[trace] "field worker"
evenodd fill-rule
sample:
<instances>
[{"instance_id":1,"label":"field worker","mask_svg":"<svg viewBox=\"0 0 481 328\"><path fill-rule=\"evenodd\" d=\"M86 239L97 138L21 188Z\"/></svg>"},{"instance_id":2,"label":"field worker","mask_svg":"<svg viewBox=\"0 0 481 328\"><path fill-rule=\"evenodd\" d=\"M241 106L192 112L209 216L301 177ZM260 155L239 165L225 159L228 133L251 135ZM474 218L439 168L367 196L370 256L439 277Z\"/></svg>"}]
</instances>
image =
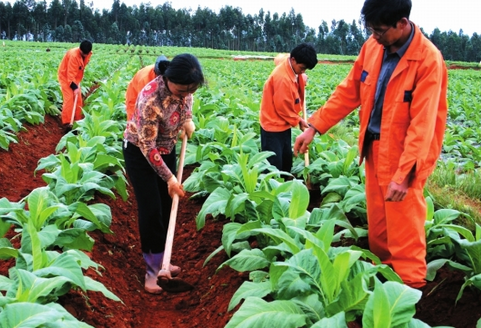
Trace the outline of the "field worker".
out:
<instances>
[{"instance_id":1,"label":"field worker","mask_svg":"<svg viewBox=\"0 0 481 328\"><path fill-rule=\"evenodd\" d=\"M294 146L294 154L306 152L316 132L323 134L359 106L360 126L359 138L360 160L365 160L367 209L369 246L371 251L380 258L383 263L390 265L406 284L414 288L422 288L426 283L426 243L424 227L427 210L423 191L427 178L434 170L441 151L447 116L447 69L440 51L426 38L418 27L410 21L411 0L365 0L361 13L365 26L372 34L363 46L349 74L337 87L327 102L309 118L310 127L297 137Z\"/></svg>"},{"instance_id":2,"label":"field worker","mask_svg":"<svg viewBox=\"0 0 481 328\"><path fill-rule=\"evenodd\" d=\"M168 59L164 55L160 55L156 60L155 64L149 65L141 69L137 72L129 83L126 92L126 106L127 120L130 120L132 116L134 111L135 105L138 95L144 86L149 82L155 78L160 75L160 71L163 65L168 64Z\"/></svg>"},{"instance_id":3,"label":"field worker","mask_svg":"<svg viewBox=\"0 0 481 328\"><path fill-rule=\"evenodd\" d=\"M58 79L60 84L63 97L63 102L61 118L63 123L67 128L67 130L71 129L72 112L75 101L75 96L77 96L76 107L74 117L74 121L80 120L82 117L82 109L83 103L80 86L80 83L83 78L85 68L89 62L92 54L92 42L85 40L81 42L79 47L68 50L64 56L58 68Z\"/></svg>"},{"instance_id":4,"label":"field worker","mask_svg":"<svg viewBox=\"0 0 481 328\"><path fill-rule=\"evenodd\" d=\"M313 69L317 63L317 55L313 46L307 43L302 43L295 47L288 56L279 57L278 63L264 85L263 93L260 108L261 142L261 147L262 151L271 151L276 154L268 158L269 162L281 171L290 172L292 167L293 157L291 138L291 128L297 126L303 129L307 127L307 123L299 114L303 111L305 88L305 79L301 77L307 69Z\"/></svg>"},{"instance_id":5,"label":"field worker","mask_svg":"<svg viewBox=\"0 0 481 328\"><path fill-rule=\"evenodd\" d=\"M124 134L123 152L125 161L126 172L133 187L138 207L138 215L141 247L146 266L146 271L144 288L148 293L157 294L163 290L157 285L157 276L161 268L170 216L172 197L176 194L180 197L184 196L182 184L176 177L176 142L180 129L190 138L195 129L192 118L193 93L205 83L203 72L197 58L190 54L181 54L176 56L171 61L160 66L160 75L148 83L141 91L138 97L132 117L128 122ZM182 271L179 267L171 265L169 269L173 276L177 275Z\"/></svg>"}]
</instances>

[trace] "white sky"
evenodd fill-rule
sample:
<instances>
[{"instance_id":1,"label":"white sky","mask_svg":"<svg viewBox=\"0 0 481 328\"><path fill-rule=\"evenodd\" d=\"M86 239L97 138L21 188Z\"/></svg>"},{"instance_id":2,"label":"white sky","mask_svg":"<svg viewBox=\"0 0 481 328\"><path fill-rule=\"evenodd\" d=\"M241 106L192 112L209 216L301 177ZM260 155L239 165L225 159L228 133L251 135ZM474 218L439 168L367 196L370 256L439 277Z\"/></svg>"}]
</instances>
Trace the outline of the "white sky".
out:
<instances>
[{"instance_id":1,"label":"white sky","mask_svg":"<svg viewBox=\"0 0 481 328\"><path fill-rule=\"evenodd\" d=\"M195 12L198 6L202 8L208 8L218 13L221 8L229 5L235 8L241 8L244 15L251 14L257 14L262 7L265 12L270 11L272 16L276 11L279 15L288 14L292 7L296 14L301 14L306 25L316 29L324 19L330 28L332 19L341 20L351 23L353 19L358 20L364 0L300 0L294 1L280 0L172 0L120 0L120 3L124 3L128 6L150 3L153 7L169 2L174 9L191 9ZM470 36L475 32L481 36L481 0L412 0L411 20L422 28L429 34L437 27L443 32L452 31L458 33L461 28L464 34ZM94 0L95 8L110 10L114 0Z\"/></svg>"}]
</instances>

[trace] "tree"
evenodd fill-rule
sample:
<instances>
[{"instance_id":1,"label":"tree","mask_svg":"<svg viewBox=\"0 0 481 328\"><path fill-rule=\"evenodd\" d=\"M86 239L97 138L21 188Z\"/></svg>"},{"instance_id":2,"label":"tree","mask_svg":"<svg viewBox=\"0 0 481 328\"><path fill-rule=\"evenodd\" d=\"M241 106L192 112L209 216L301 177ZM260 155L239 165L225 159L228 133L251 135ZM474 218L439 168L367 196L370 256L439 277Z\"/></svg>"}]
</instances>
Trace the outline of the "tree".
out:
<instances>
[{"instance_id":1,"label":"tree","mask_svg":"<svg viewBox=\"0 0 481 328\"><path fill-rule=\"evenodd\" d=\"M63 17L63 9L62 5L59 0L52 0L52 1L48 10L48 16L50 19L51 24L56 31L60 18ZM52 23L53 20L53 25Z\"/></svg>"},{"instance_id":2,"label":"tree","mask_svg":"<svg viewBox=\"0 0 481 328\"><path fill-rule=\"evenodd\" d=\"M13 38L12 37L11 32L11 25L13 18L13 9L10 3L6 3L0 2L0 31L6 31L6 37L9 39Z\"/></svg>"},{"instance_id":3,"label":"tree","mask_svg":"<svg viewBox=\"0 0 481 328\"><path fill-rule=\"evenodd\" d=\"M35 27L34 32L33 30L35 40L36 40L40 37L42 41L46 41L45 40L47 36L44 32L41 37L39 36L41 29L41 27L47 25L47 4L45 0L36 3L33 10L33 18L35 22Z\"/></svg>"}]
</instances>

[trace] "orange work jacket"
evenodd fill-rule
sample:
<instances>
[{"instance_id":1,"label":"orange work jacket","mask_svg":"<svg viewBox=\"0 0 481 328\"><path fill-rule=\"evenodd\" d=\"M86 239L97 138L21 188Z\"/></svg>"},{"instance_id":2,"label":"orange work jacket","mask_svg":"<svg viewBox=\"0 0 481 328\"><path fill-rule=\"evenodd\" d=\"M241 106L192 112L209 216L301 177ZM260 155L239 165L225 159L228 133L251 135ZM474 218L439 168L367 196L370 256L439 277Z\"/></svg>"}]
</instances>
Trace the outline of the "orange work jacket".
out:
<instances>
[{"instance_id":1,"label":"orange work jacket","mask_svg":"<svg viewBox=\"0 0 481 328\"><path fill-rule=\"evenodd\" d=\"M400 184L413 169L411 179L425 179L433 172L441 151L447 116L447 68L440 52L421 32L415 25L415 32L411 43L396 67L386 88L382 114L378 163L378 177L380 185L387 185L392 181ZM363 46L349 74L338 86L327 102L308 120L322 134L359 106L360 126L359 140L360 164L365 156L364 145L365 134L374 105L376 88L383 58L383 46L377 43L371 36Z\"/></svg>"},{"instance_id":2,"label":"orange work jacket","mask_svg":"<svg viewBox=\"0 0 481 328\"><path fill-rule=\"evenodd\" d=\"M135 108L135 106L138 95L145 85L146 85L151 81L157 77L154 71L154 64L152 64L143 68L137 72L129 83L126 92L125 96L126 100L126 106L127 120L129 120L133 115Z\"/></svg>"},{"instance_id":3,"label":"orange work jacket","mask_svg":"<svg viewBox=\"0 0 481 328\"><path fill-rule=\"evenodd\" d=\"M58 79L60 83L65 86L70 86L72 82L78 86L83 78L85 68L89 62L92 54L91 51L85 58L82 58L80 48L74 48L67 51L62 60L58 68Z\"/></svg>"},{"instance_id":4,"label":"orange work jacket","mask_svg":"<svg viewBox=\"0 0 481 328\"><path fill-rule=\"evenodd\" d=\"M303 110L305 86L305 82L303 78L297 78L290 65L288 56L282 62L276 66L264 85L263 94L261 102L260 117L260 124L265 131L272 132L281 132L298 125L301 118L299 114Z\"/></svg>"}]
</instances>

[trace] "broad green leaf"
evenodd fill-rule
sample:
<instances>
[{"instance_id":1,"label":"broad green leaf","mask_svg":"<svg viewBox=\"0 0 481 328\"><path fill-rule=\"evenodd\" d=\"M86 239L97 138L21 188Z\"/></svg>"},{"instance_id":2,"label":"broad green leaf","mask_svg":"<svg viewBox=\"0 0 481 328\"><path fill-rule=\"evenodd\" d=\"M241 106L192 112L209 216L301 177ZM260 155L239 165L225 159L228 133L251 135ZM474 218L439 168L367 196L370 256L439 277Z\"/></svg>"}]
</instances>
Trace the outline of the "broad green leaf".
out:
<instances>
[{"instance_id":1,"label":"broad green leaf","mask_svg":"<svg viewBox=\"0 0 481 328\"><path fill-rule=\"evenodd\" d=\"M228 223L223 226L222 235L222 244L225 251L230 258L231 254L231 248L232 244L235 240L237 238L237 234L238 230L243 226L239 223L233 222L229 223Z\"/></svg>"},{"instance_id":2,"label":"broad green leaf","mask_svg":"<svg viewBox=\"0 0 481 328\"><path fill-rule=\"evenodd\" d=\"M98 282L87 276L84 277L85 281L85 285L87 290L91 291L100 292L106 297L115 301L118 301L123 303L117 296L106 288L102 283Z\"/></svg>"},{"instance_id":3,"label":"broad green leaf","mask_svg":"<svg viewBox=\"0 0 481 328\"><path fill-rule=\"evenodd\" d=\"M9 290L11 286L14 282L13 280L9 279L9 278L2 275L0 275L0 289L1 291L5 291ZM1 300L1 295L0 298Z\"/></svg>"},{"instance_id":4,"label":"broad green leaf","mask_svg":"<svg viewBox=\"0 0 481 328\"><path fill-rule=\"evenodd\" d=\"M66 310L58 304L50 303L45 305L26 302L19 303L7 304L0 314L0 321L5 328L22 327L39 327L62 328L92 328L94 327L79 321L75 318Z\"/></svg>"},{"instance_id":5,"label":"broad green leaf","mask_svg":"<svg viewBox=\"0 0 481 328\"><path fill-rule=\"evenodd\" d=\"M438 270L443 266L446 264L455 269L463 271L466 273L471 273L473 269L473 268L467 266L453 261L448 259L437 259L432 261L427 264L427 269L426 280L430 281L434 281L436 275Z\"/></svg>"},{"instance_id":6,"label":"broad green leaf","mask_svg":"<svg viewBox=\"0 0 481 328\"><path fill-rule=\"evenodd\" d=\"M24 291L22 295L17 295L18 301L23 302L29 302L34 303L38 302L38 299L42 297L52 296L56 295L56 291L60 289L65 283L70 282L68 278L60 276L45 278L38 277L32 273L25 270L17 270L19 281L23 286L22 290ZM57 300L55 296L52 300Z\"/></svg>"},{"instance_id":7,"label":"broad green leaf","mask_svg":"<svg viewBox=\"0 0 481 328\"><path fill-rule=\"evenodd\" d=\"M317 322L326 316L323 305L320 299L320 295L316 293L312 293L308 295L298 295L291 299L308 317L311 322Z\"/></svg>"},{"instance_id":8,"label":"broad green leaf","mask_svg":"<svg viewBox=\"0 0 481 328\"><path fill-rule=\"evenodd\" d=\"M209 196L205 201L199 213L196 218L196 222L197 230L199 230L203 228L205 224L205 219L208 214L211 214L214 218L220 214L224 214L226 205L231 195L230 191L224 188L219 187L211 194Z\"/></svg>"},{"instance_id":9,"label":"broad green leaf","mask_svg":"<svg viewBox=\"0 0 481 328\"><path fill-rule=\"evenodd\" d=\"M314 260L313 253L311 249L305 249L295 254L287 260L282 262L283 261L274 262L273 265L279 267L285 267L293 269L300 274L304 275L310 278L311 282L316 288L316 292L319 291L323 294L323 291L321 287L318 283L319 276L322 274L322 269L317 261ZM280 281L282 277L288 269L279 273L279 276L276 278L271 280L280 285L281 283ZM296 277L290 276L296 279ZM282 286L278 287L282 289Z\"/></svg>"},{"instance_id":10,"label":"broad green leaf","mask_svg":"<svg viewBox=\"0 0 481 328\"><path fill-rule=\"evenodd\" d=\"M76 208L76 213L77 213L94 224L97 228L104 233L114 233L110 229L111 222L112 218L110 208L105 204L99 204L87 205L81 202L80 202Z\"/></svg>"},{"instance_id":11,"label":"broad green leaf","mask_svg":"<svg viewBox=\"0 0 481 328\"><path fill-rule=\"evenodd\" d=\"M263 228L251 230L257 233L261 233L268 236L277 244L279 244L283 242L288 246L293 254L298 253L300 250L300 246L298 242L291 237L286 233L280 229L264 228Z\"/></svg>"},{"instance_id":12,"label":"broad green leaf","mask_svg":"<svg viewBox=\"0 0 481 328\"><path fill-rule=\"evenodd\" d=\"M93 238L88 235L86 229L75 228L67 229L60 232L55 241L55 244L63 249L77 249L82 250L91 251L93 247L95 242Z\"/></svg>"},{"instance_id":13,"label":"broad green leaf","mask_svg":"<svg viewBox=\"0 0 481 328\"><path fill-rule=\"evenodd\" d=\"M348 319L354 320L354 314L358 311L363 311L367 302L368 298L371 293L368 289L365 280L367 278L365 274L360 273L350 280L345 280L341 282L341 290L337 299L326 307L326 312L331 316L343 312L347 313L353 311L353 315L347 315Z\"/></svg>"},{"instance_id":14,"label":"broad green leaf","mask_svg":"<svg viewBox=\"0 0 481 328\"><path fill-rule=\"evenodd\" d=\"M265 281L257 283L251 282L246 280L237 290L234 294L229 303L228 310L229 312L236 307L240 303L242 299L246 299L248 297L254 297L263 298L268 295L272 292L271 288L271 284L269 281Z\"/></svg>"},{"instance_id":15,"label":"broad green leaf","mask_svg":"<svg viewBox=\"0 0 481 328\"><path fill-rule=\"evenodd\" d=\"M251 250L243 250L239 253L234 256L223 263L222 263L216 271L218 271L223 267L227 265L237 271L241 272L252 271L264 268L266 268L271 262L267 259L262 251L258 249L253 249Z\"/></svg>"},{"instance_id":16,"label":"broad green leaf","mask_svg":"<svg viewBox=\"0 0 481 328\"><path fill-rule=\"evenodd\" d=\"M44 305L27 302L23 302L19 303L7 304L0 314L0 322L2 322L2 327L8 328L21 327L40 327L51 322L55 322L62 318L62 313L54 310Z\"/></svg>"},{"instance_id":17,"label":"broad green leaf","mask_svg":"<svg viewBox=\"0 0 481 328\"><path fill-rule=\"evenodd\" d=\"M416 311L415 305L421 297L421 291L409 287L405 285L394 282L387 282L383 284L376 281L374 291L369 297L363 316L363 327L382 328L397 328L405 327L412 319Z\"/></svg>"},{"instance_id":18,"label":"broad green leaf","mask_svg":"<svg viewBox=\"0 0 481 328\"><path fill-rule=\"evenodd\" d=\"M33 272L36 275L40 277L59 276L63 276L69 279L72 283L76 285L85 291L86 289L84 277L80 266L75 257L72 256L67 253L63 253L59 256L51 263L48 266Z\"/></svg>"},{"instance_id":19,"label":"broad green leaf","mask_svg":"<svg viewBox=\"0 0 481 328\"><path fill-rule=\"evenodd\" d=\"M17 257L18 255L18 250L14 248L9 239L5 238L0 238L0 259L5 260L6 260L13 257Z\"/></svg>"},{"instance_id":20,"label":"broad green leaf","mask_svg":"<svg viewBox=\"0 0 481 328\"><path fill-rule=\"evenodd\" d=\"M276 291L277 289L277 298L284 299L288 300L300 295L306 295L312 293L310 284L307 282L310 280L304 280L299 273L299 269L288 268L280 277L277 282Z\"/></svg>"},{"instance_id":21,"label":"broad green leaf","mask_svg":"<svg viewBox=\"0 0 481 328\"><path fill-rule=\"evenodd\" d=\"M306 323L306 315L291 301L279 301L267 302L259 298L253 297L248 297L244 302L240 308L234 315L228 323L225 328L267 328L278 327L289 328L304 327Z\"/></svg>"},{"instance_id":22,"label":"broad green leaf","mask_svg":"<svg viewBox=\"0 0 481 328\"><path fill-rule=\"evenodd\" d=\"M348 325L346 324L346 320L344 312L341 312L331 317L322 318L322 319L318 321L313 325L312 324L311 328L348 328Z\"/></svg>"}]
</instances>

